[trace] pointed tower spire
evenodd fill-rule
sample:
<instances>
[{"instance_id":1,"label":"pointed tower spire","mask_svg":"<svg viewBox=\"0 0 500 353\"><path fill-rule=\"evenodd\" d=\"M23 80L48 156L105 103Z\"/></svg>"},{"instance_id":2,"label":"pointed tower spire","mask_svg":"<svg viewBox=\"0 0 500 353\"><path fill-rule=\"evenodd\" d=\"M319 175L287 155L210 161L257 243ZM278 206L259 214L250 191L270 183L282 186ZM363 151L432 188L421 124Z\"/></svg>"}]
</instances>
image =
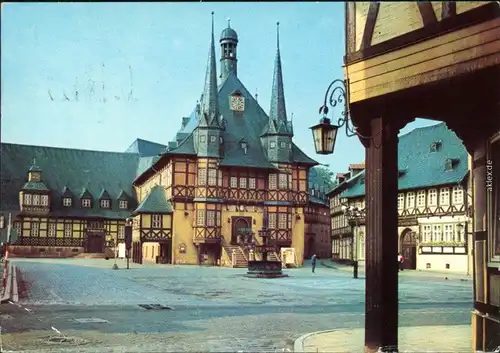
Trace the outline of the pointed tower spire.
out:
<instances>
[{"instance_id":1,"label":"pointed tower spire","mask_svg":"<svg viewBox=\"0 0 500 353\"><path fill-rule=\"evenodd\" d=\"M281 61L279 43L279 22L277 22L277 49L275 61L272 92L270 112L269 116L271 120L278 122L286 122L287 120L284 92Z\"/></svg>"},{"instance_id":2,"label":"pointed tower spire","mask_svg":"<svg viewBox=\"0 0 500 353\"><path fill-rule=\"evenodd\" d=\"M217 80L214 35L214 12L212 12L212 23L211 42L209 52L205 82L204 90L201 103L201 109L200 124L211 125L218 122L219 113L218 104L218 93Z\"/></svg>"}]
</instances>

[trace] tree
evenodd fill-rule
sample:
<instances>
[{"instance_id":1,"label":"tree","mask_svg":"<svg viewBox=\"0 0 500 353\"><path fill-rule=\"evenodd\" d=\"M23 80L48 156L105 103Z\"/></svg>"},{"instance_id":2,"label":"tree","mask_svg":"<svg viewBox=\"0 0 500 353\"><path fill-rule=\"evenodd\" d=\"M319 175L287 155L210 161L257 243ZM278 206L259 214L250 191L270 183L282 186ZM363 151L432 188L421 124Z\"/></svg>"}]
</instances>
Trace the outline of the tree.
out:
<instances>
[{"instance_id":1,"label":"tree","mask_svg":"<svg viewBox=\"0 0 500 353\"><path fill-rule=\"evenodd\" d=\"M331 189L335 184L335 173L328 168L324 166L317 166L312 168L310 173L311 175L310 181L313 185L318 183L320 187L326 187L327 191Z\"/></svg>"}]
</instances>

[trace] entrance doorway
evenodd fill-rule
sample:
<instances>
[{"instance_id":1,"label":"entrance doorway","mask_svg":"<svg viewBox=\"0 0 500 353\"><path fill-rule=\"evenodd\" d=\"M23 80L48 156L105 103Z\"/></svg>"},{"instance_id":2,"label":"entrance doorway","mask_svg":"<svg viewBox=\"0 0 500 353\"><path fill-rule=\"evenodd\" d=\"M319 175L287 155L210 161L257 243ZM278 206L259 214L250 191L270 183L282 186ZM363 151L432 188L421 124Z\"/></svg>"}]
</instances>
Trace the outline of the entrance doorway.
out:
<instances>
[{"instance_id":1,"label":"entrance doorway","mask_svg":"<svg viewBox=\"0 0 500 353\"><path fill-rule=\"evenodd\" d=\"M415 232L408 228L402 232L400 241L401 247L401 254L403 255L404 259L403 265L403 269L416 269L416 252L417 254L416 248L417 248Z\"/></svg>"},{"instance_id":2,"label":"entrance doorway","mask_svg":"<svg viewBox=\"0 0 500 353\"><path fill-rule=\"evenodd\" d=\"M164 242L160 243L160 245L158 257L157 262L163 264L171 264L172 262L172 246L171 241L167 242Z\"/></svg>"},{"instance_id":3,"label":"entrance doorway","mask_svg":"<svg viewBox=\"0 0 500 353\"><path fill-rule=\"evenodd\" d=\"M232 217L232 224L231 245L238 245L240 242L243 243L249 242L249 238L252 231L251 227L252 221L252 217Z\"/></svg>"},{"instance_id":4,"label":"entrance doorway","mask_svg":"<svg viewBox=\"0 0 500 353\"><path fill-rule=\"evenodd\" d=\"M87 247L86 252L89 253L103 253L104 251L104 234L100 233L87 233Z\"/></svg>"}]
</instances>

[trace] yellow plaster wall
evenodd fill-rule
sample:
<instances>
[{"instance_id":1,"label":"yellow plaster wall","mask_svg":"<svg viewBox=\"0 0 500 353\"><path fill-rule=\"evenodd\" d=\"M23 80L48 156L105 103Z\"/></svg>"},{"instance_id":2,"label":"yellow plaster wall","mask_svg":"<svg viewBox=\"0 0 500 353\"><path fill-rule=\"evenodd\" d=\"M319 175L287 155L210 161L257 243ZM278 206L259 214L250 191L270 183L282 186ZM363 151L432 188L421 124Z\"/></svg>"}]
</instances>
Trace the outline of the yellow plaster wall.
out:
<instances>
[{"instance_id":1,"label":"yellow plaster wall","mask_svg":"<svg viewBox=\"0 0 500 353\"><path fill-rule=\"evenodd\" d=\"M162 225L163 225L162 229L171 229L172 223L172 215L163 215L162 218Z\"/></svg>"},{"instance_id":2,"label":"yellow plaster wall","mask_svg":"<svg viewBox=\"0 0 500 353\"><path fill-rule=\"evenodd\" d=\"M303 208L296 208L292 220L292 243L291 247L295 248L296 260L298 265L303 267L304 245L305 224L304 219ZM297 215L301 218L297 219L296 215Z\"/></svg>"},{"instance_id":3,"label":"yellow plaster wall","mask_svg":"<svg viewBox=\"0 0 500 353\"><path fill-rule=\"evenodd\" d=\"M192 264L194 265L198 263L196 247L193 242L193 227L195 214L192 204L187 204L189 209L185 210L183 204L176 204L173 216L172 257L172 264ZM186 249L186 253L180 253L179 244L184 244ZM187 212L187 216L185 216L185 212Z\"/></svg>"},{"instance_id":4,"label":"yellow plaster wall","mask_svg":"<svg viewBox=\"0 0 500 353\"><path fill-rule=\"evenodd\" d=\"M150 228L151 226L151 215L147 214L142 214L141 217L141 224L142 228Z\"/></svg>"}]
</instances>

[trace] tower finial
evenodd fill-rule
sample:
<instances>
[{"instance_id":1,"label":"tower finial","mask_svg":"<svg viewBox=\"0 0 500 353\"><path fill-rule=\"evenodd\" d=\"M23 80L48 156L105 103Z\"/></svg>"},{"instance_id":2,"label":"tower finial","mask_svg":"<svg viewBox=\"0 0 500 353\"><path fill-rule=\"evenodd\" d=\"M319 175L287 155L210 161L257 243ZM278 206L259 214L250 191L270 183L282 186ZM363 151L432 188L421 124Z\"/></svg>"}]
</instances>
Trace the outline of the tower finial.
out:
<instances>
[{"instance_id":1,"label":"tower finial","mask_svg":"<svg viewBox=\"0 0 500 353\"><path fill-rule=\"evenodd\" d=\"M228 20L228 28L232 28L230 26L231 19L230 18L226 19Z\"/></svg>"},{"instance_id":2,"label":"tower finial","mask_svg":"<svg viewBox=\"0 0 500 353\"><path fill-rule=\"evenodd\" d=\"M274 70L272 91L270 112L269 116L271 120L278 122L286 122L287 118L283 85L282 68L281 63L281 59L279 45L279 22L277 22L277 45L275 61Z\"/></svg>"},{"instance_id":3,"label":"tower finial","mask_svg":"<svg viewBox=\"0 0 500 353\"><path fill-rule=\"evenodd\" d=\"M258 103L258 88L256 88L255 99Z\"/></svg>"},{"instance_id":4,"label":"tower finial","mask_svg":"<svg viewBox=\"0 0 500 353\"><path fill-rule=\"evenodd\" d=\"M276 24L277 26L277 45L279 51L279 27L280 23L278 20Z\"/></svg>"},{"instance_id":5,"label":"tower finial","mask_svg":"<svg viewBox=\"0 0 500 353\"><path fill-rule=\"evenodd\" d=\"M212 20L212 36L214 36L214 11L211 12Z\"/></svg>"},{"instance_id":6,"label":"tower finial","mask_svg":"<svg viewBox=\"0 0 500 353\"><path fill-rule=\"evenodd\" d=\"M200 111L199 120L200 125L208 126L214 123L216 123L219 116L218 109L217 75L216 73L216 69L214 29L214 13L212 10L212 27L211 40L208 58L204 89L202 96L201 95L199 106L198 104L196 109Z\"/></svg>"}]
</instances>

